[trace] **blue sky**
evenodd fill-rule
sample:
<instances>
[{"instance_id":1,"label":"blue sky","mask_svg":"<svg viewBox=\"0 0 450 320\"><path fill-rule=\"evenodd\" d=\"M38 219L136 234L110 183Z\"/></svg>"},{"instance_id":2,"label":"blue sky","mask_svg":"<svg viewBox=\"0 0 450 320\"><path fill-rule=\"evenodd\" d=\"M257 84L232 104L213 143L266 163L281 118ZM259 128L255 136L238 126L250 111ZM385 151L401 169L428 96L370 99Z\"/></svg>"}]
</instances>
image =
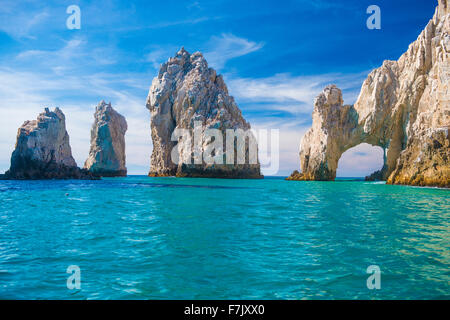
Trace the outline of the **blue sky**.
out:
<instances>
[{"instance_id":1,"label":"blue sky","mask_svg":"<svg viewBox=\"0 0 450 320\"><path fill-rule=\"evenodd\" d=\"M362 81L372 69L380 66L385 59L397 59L417 37L434 13L437 0L391 0L239 1L173 1L19 1L2 0L0 8L0 172L8 169L17 129L25 120L34 119L44 106L61 107L65 113L74 156L79 166L83 165L89 150L90 127L93 120L94 106L102 99L112 102L113 106L126 116L129 126L126 138L127 146L127 163L130 174L144 174L148 172L151 152L150 119L145 101L152 78L156 76L159 66L183 46L190 52L202 51L211 66L223 74L230 92L234 96L244 115L254 128L280 129L280 175L286 175L299 167L298 151L301 138L310 125L314 98L327 84L335 83L343 90L345 103L355 103ZM362 176L380 168L382 163L382 151L363 144L344 153L339 165L338 176ZM66 26L66 8L73 3L81 8L81 30L68 30ZM373 3L381 8L381 30L368 30L366 8Z\"/></svg>"}]
</instances>

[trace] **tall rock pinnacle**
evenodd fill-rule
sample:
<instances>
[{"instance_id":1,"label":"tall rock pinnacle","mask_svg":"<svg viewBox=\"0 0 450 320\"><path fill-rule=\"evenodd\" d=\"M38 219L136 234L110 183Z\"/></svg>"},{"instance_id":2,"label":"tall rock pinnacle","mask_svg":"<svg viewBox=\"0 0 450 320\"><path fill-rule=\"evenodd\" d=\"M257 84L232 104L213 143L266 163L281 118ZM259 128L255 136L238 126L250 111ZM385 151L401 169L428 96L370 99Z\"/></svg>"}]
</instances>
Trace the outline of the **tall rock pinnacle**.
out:
<instances>
[{"instance_id":1,"label":"tall rock pinnacle","mask_svg":"<svg viewBox=\"0 0 450 320\"><path fill-rule=\"evenodd\" d=\"M354 106L344 106L340 90L334 86L328 87L316 98L312 126L303 138L300 148L301 173L294 172L288 180L334 180L339 159L345 151L363 142L382 147L385 152L383 169L376 174L389 183L428 186L450 187L450 144L449 139L450 117L450 13L448 0L440 0L434 15L417 39L397 61L385 61L381 67L372 71L364 82L358 99Z\"/></svg>"},{"instance_id":2,"label":"tall rock pinnacle","mask_svg":"<svg viewBox=\"0 0 450 320\"><path fill-rule=\"evenodd\" d=\"M200 52L189 54L183 47L176 55L161 66L158 76L153 81L148 96L146 104L151 113L151 129L153 144L153 152L151 158L150 176L168 176L245 178L261 178L260 167L257 157L257 150L256 141L250 131L250 124L245 121L240 110L232 97L228 94L228 90L221 75L217 75L215 70L209 68L205 59ZM226 135L227 131L238 130L248 133L247 138L255 142L255 147L251 148L249 144L230 143L227 150ZM239 150L245 152L246 162L226 161L225 154L237 154ZM194 136L191 142L190 137L182 143L174 137L178 130L190 130ZM210 148L213 140L218 148L210 154L217 159L225 159L222 163L218 161L214 163L205 161L205 155ZM207 134L212 129L220 132L224 136L211 139ZM173 159L173 150L178 151L179 159Z\"/></svg>"},{"instance_id":3,"label":"tall rock pinnacle","mask_svg":"<svg viewBox=\"0 0 450 320\"><path fill-rule=\"evenodd\" d=\"M127 123L124 117L114 110L109 102L107 105L105 101L101 101L96 108L94 116L95 120L91 130L91 145L88 159L86 161L84 167L97 176L104 176L108 177L121 176L127 176L125 149L125 134L127 130Z\"/></svg>"}]
</instances>

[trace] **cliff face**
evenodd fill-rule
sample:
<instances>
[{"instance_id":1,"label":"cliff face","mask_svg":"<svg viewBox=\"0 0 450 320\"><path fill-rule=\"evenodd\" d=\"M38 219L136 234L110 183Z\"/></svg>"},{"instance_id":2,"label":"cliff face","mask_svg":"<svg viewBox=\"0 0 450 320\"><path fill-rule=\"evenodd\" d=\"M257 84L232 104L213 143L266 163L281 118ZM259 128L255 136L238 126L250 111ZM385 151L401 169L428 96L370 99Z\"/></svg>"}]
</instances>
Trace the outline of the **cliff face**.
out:
<instances>
[{"instance_id":1,"label":"cliff face","mask_svg":"<svg viewBox=\"0 0 450 320\"><path fill-rule=\"evenodd\" d=\"M88 159L86 161L84 167L95 175L111 177L118 176L126 176L127 170L125 162L126 158L125 153L125 134L127 130L127 124L125 118L114 110L111 105L102 100L97 107L94 116L95 120L91 130L91 145Z\"/></svg>"},{"instance_id":2,"label":"cliff face","mask_svg":"<svg viewBox=\"0 0 450 320\"><path fill-rule=\"evenodd\" d=\"M151 113L151 129L153 144L153 149L151 160L150 176L226 177L231 178L260 178L260 167L257 157L250 160L249 152L252 151L248 144L244 146L234 142L228 149L236 154L239 149L243 149L248 159L244 162L234 162L226 161L225 155L227 151L225 134L227 129L240 129L244 131L249 130L250 126L244 119L233 98L229 94L222 77L209 67L201 53L197 52L191 55L182 48L175 56L161 66L158 76L153 80L147 100L147 107ZM213 141L207 134L208 129L218 129L223 135L223 157L218 149L211 155L224 159L215 163L205 162L202 156L211 146ZM180 129L189 129L193 137L192 141L186 140L182 143L172 136ZM180 160L172 159L172 150L177 150ZM200 159L194 155L194 152L200 153ZM250 133L250 139L254 137Z\"/></svg>"},{"instance_id":3,"label":"cliff face","mask_svg":"<svg viewBox=\"0 0 450 320\"><path fill-rule=\"evenodd\" d=\"M11 167L5 174L4 178L11 179L92 179L93 177L86 171L78 168L71 152L71 148L69 142L69 136L66 130L65 121L65 117L61 110L57 107L52 113L47 107L45 111L38 116L37 120L30 121L26 121L18 130L16 145L11 158Z\"/></svg>"},{"instance_id":4,"label":"cliff face","mask_svg":"<svg viewBox=\"0 0 450 320\"><path fill-rule=\"evenodd\" d=\"M382 147L385 152L384 166L376 175L390 183L429 186L450 187L450 154L448 130L450 126L450 94L448 86L450 79L450 12L447 0L441 0L433 18L415 41L397 61L385 61L381 67L372 71L364 82L358 99L354 106L343 106L341 92L334 86L328 86L315 102L312 128L305 134L300 147L300 156L302 173L295 172L289 179L294 180L333 180L336 175L337 163L343 152L363 142Z\"/></svg>"}]
</instances>

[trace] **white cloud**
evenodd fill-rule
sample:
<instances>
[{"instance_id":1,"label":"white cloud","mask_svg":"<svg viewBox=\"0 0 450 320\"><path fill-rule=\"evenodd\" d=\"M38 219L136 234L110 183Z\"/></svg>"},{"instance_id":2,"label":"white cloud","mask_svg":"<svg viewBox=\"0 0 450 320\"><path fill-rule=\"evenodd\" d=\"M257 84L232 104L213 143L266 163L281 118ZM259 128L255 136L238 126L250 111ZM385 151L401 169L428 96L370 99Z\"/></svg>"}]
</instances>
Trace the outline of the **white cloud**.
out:
<instances>
[{"instance_id":1,"label":"white cloud","mask_svg":"<svg viewBox=\"0 0 450 320\"><path fill-rule=\"evenodd\" d=\"M245 103L265 103L265 107L270 109L288 112L293 114L306 113L312 112L314 99L323 89L326 85L335 84L343 91L344 102L350 104L355 103L361 84L368 73L364 72L355 74L329 74L309 76L293 76L287 73L279 74L270 77L262 78L241 78L235 77L231 74L226 74L225 77L230 93L238 100Z\"/></svg>"},{"instance_id":2,"label":"white cloud","mask_svg":"<svg viewBox=\"0 0 450 320\"><path fill-rule=\"evenodd\" d=\"M194 1L190 3L185 7L189 10L201 10L202 7L201 6L199 2L198 1Z\"/></svg>"},{"instance_id":3,"label":"white cloud","mask_svg":"<svg viewBox=\"0 0 450 320\"><path fill-rule=\"evenodd\" d=\"M50 17L50 13L48 9L43 9L29 10L23 10L17 2L18 1L2 1L0 8L0 30L17 39L25 38L26 39L34 39L33 32L34 30L48 21Z\"/></svg>"},{"instance_id":4,"label":"white cloud","mask_svg":"<svg viewBox=\"0 0 450 320\"><path fill-rule=\"evenodd\" d=\"M228 60L238 57L243 56L256 51L262 48L264 44L262 42L258 43L242 38L236 36L232 34L228 34L224 33L219 36L213 36L206 45L206 50L204 54L205 57L208 62L209 66L219 70L223 68ZM150 62L155 70L159 70L160 64L168 60L168 58L173 56L180 48L173 45L162 46L156 45L151 48L149 53L145 57L145 62Z\"/></svg>"},{"instance_id":5,"label":"white cloud","mask_svg":"<svg viewBox=\"0 0 450 320\"><path fill-rule=\"evenodd\" d=\"M81 48L86 42L78 38L74 38L70 40L65 42L65 45L61 49L52 51L40 50L30 50L24 51L20 53L15 58L19 60L34 59L45 58L51 62L54 62L55 59L68 60L78 55L82 54Z\"/></svg>"},{"instance_id":6,"label":"white cloud","mask_svg":"<svg viewBox=\"0 0 450 320\"><path fill-rule=\"evenodd\" d=\"M16 55L15 59L17 63L24 64L28 63L32 65L36 71L39 67L52 70L56 74L61 75L80 68L80 67L85 68L88 66L95 66L110 65L115 63L113 51L111 48L101 47L89 47L86 39L79 37L74 37L67 41L63 41L63 46L56 50L26 50Z\"/></svg>"},{"instance_id":7,"label":"white cloud","mask_svg":"<svg viewBox=\"0 0 450 320\"><path fill-rule=\"evenodd\" d=\"M153 46L150 50L150 51L146 56L146 62L150 62L153 68L158 72L161 64L168 60L169 58L173 56L175 52L180 49L175 46Z\"/></svg>"},{"instance_id":8,"label":"white cloud","mask_svg":"<svg viewBox=\"0 0 450 320\"><path fill-rule=\"evenodd\" d=\"M219 20L223 18L219 16L205 16L203 17L191 18L179 20L174 20L152 23L148 25L144 26L131 26L127 25L122 27L117 28L116 31L121 32L129 32L145 30L161 29L171 27L186 25L190 25L190 26L198 24L205 22Z\"/></svg>"},{"instance_id":9,"label":"white cloud","mask_svg":"<svg viewBox=\"0 0 450 320\"><path fill-rule=\"evenodd\" d=\"M207 46L207 50L204 55L207 60L209 65L214 68L219 70L223 68L228 60L238 57L243 56L256 51L260 49L264 46L264 42L254 42L244 38L241 38L229 33L224 33L219 36L213 36L210 40Z\"/></svg>"}]
</instances>

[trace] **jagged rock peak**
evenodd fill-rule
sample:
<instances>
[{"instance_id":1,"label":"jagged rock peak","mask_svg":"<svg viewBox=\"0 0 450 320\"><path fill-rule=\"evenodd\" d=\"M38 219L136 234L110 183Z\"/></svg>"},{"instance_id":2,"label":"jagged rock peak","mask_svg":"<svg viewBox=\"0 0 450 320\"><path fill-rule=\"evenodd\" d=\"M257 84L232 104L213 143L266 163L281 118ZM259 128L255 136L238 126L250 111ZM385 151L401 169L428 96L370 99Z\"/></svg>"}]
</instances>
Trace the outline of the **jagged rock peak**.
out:
<instances>
[{"instance_id":1,"label":"jagged rock peak","mask_svg":"<svg viewBox=\"0 0 450 320\"><path fill-rule=\"evenodd\" d=\"M57 107L53 112L46 108L44 112L39 114L37 120L27 121L18 129L16 146L11 158L11 168L6 172L5 177L9 179L91 179L94 178L86 171L78 168L72 154L69 142L69 136L66 130L65 117L62 111Z\"/></svg>"},{"instance_id":2,"label":"jagged rock peak","mask_svg":"<svg viewBox=\"0 0 450 320\"><path fill-rule=\"evenodd\" d=\"M89 154L84 167L95 175L112 177L117 176L126 176L127 172L126 164L125 145L125 134L127 130L127 123L124 117L112 108L111 103L106 103L103 99L96 107L94 118L94 123L91 130L91 145Z\"/></svg>"},{"instance_id":3,"label":"jagged rock peak","mask_svg":"<svg viewBox=\"0 0 450 320\"><path fill-rule=\"evenodd\" d=\"M188 161L181 163L173 160L170 153L174 148L178 149L180 155L190 155L189 149L176 141L172 141L172 134L178 129L194 129L195 123L200 123L202 127L201 140L199 148L203 151L208 147L209 141L205 134L206 129L217 129L224 133L228 129L236 129L249 130L250 126L245 120L233 97L228 94L228 90L221 75L217 75L216 71L208 66L206 60L200 52L190 54L182 47L174 56L161 66L158 76L154 79L150 88L146 104L151 114L151 124L153 147L150 175L157 176L175 175L180 176L236 177L247 178L261 177L259 162L239 164L218 164L208 164L204 162L193 164ZM225 144L222 152L226 152ZM225 141L225 134L222 139ZM248 147L245 152L249 152Z\"/></svg>"},{"instance_id":4,"label":"jagged rock peak","mask_svg":"<svg viewBox=\"0 0 450 320\"><path fill-rule=\"evenodd\" d=\"M343 103L343 99L341 90L335 85L333 84L325 87L322 93L319 94L314 103L315 107L320 108L326 107L329 106L342 105Z\"/></svg>"},{"instance_id":5,"label":"jagged rock peak","mask_svg":"<svg viewBox=\"0 0 450 320\"><path fill-rule=\"evenodd\" d=\"M432 18L417 39L397 61L385 61L381 67L371 72L363 84L358 98L354 106L344 106L334 98L330 99L329 86L318 96L313 114L313 125L303 137L300 148L301 173L294 171L289 180L333 180L336 175L337 163L343 152L363 142L384 148L384 164L382 169L367 179L384 179L389 183L428 186L450 187L450 154L448 130L450 126L450 95L448 85L450 81L450 15L448 0L441 0ZM328 100L336 102L337 108L324 108Z\"/></svg>"}]
</instances>

